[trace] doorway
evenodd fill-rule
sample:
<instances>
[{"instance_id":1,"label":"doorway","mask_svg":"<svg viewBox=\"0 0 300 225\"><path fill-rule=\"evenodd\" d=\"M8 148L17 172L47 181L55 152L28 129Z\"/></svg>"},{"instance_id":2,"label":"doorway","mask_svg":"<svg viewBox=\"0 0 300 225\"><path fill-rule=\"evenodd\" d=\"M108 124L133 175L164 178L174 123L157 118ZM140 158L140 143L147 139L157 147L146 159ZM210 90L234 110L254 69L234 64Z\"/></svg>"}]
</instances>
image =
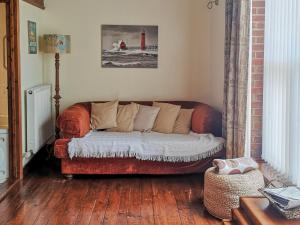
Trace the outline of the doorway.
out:
<instances>
[{"instance_id":1,"label":"doorway","mask_svg":"<svg viewBox=\"0 0 300 225\"><path fill-rule=\"evenodd\" d=\"M8 99L7 66L7 33L6 28L7 30L6 23L6 3L0 3L0 41L1 39L0 48L0 79L0 184L3 184L9 177L9 140L8 135L9 131L8 107Z\"/></svg>"},{"instance_id":2,"label":"doorway","mask_svg":"<svg viewBox=\"0 0 300 225\"><path fill-rule=\"evenodd\" d=\"M19 53L19 0L0 0L0 80L0 201L4 198L7 193L11 190L14 185L18 183L23 176L21 139L21 99L20 94Z\"/></svg>"}]
</instances>

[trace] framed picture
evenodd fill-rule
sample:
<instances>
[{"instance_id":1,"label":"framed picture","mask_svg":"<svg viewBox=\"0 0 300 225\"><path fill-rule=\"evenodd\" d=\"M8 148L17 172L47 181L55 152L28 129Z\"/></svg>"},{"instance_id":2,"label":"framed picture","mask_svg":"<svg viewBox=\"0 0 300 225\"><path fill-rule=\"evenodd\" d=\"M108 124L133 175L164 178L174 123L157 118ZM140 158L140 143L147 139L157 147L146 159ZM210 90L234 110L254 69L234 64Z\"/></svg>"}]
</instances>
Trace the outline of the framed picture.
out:
<instances>
[{"instance_id":1,"label":"framed picture","mask_svg":"<svg viewBox=\"0 0 300 225\"><path fill-rule=\"evenodd\" d=\"M37 54L37 38L36 27L36 23L31 21L28 21L28 48L29 54Z\"/></svg>"},{"instance_id":2,"label":"framed picture","mask_svg":"<svg viewBox=\"0 0 300 225\"><path fill-rule=\"evenodd\" d=\"M158 68L158 26L140 25L102 25L101 29L102 33L102 38L101 36L102 44L102 61L101 63L103 68Z\"/></svg>"}]
</instances>

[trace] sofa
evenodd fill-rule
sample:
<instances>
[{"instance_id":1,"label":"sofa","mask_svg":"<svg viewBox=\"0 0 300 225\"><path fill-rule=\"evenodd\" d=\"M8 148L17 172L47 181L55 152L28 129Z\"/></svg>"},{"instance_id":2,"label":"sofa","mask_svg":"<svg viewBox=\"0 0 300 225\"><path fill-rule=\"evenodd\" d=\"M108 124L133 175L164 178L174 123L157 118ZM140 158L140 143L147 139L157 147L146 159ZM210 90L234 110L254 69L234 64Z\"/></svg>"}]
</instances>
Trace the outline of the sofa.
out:
<instances>
[{"instance_id":1,"label":"sofa","mask_svg":"<svg viewBox=\"0 0 300 225\"><path fill-rule=\"evenodd\" d=\"M56 140L54 148L54 154L61 162L61 173L67 177L70 177L74 174L158 174L175 174L198 173L203 172L210 167L211 163L214 158L223 158L225 155L225 150L223 149L211 156L207 158L196 161L188 162L167 162L161 161L139 160L133 157L119 158L115 157L111 158L80 158L76 157L71 159L68 153L68 144L72 138L80 138L85 136L90 130L91 102L84 102L80 103L77 103L67 108L61 113L56 122L56 126L60 129L60 138ZM210 133L217 137L221 137L221 127L222 117L221 113L206 104L192 101L163 101L166 103L181 105L182 108L189 109L194 109L192 116L191 126L191 130L196 133ZM153 102L149 101L135 101L135 103L151 106ZM123 105L131 103L130 102L120 101L119 104Z\"/></svg>"}]
</instances>

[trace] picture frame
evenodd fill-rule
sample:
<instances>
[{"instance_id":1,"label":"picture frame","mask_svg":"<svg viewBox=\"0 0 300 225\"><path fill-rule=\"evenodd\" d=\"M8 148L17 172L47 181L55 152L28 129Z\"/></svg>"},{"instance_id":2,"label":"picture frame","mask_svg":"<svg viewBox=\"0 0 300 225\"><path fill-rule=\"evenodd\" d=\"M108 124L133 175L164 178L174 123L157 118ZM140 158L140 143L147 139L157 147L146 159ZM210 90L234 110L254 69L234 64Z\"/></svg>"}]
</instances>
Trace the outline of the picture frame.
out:
<instances>
[{"instance_id":1,"label":"picture frame","mask_svg":"<svg viewBox=\"0 0 300 225\"><path fill-rule=\"evenodd\" d=\"M101 62L102 68L158 68L158 26L152 25L101 25L101 42L102 47L101 52Z\"/></svg>"},{"instance_id":2,"label":"picture frame","mask_svg":"<svg viewBox=\"0 0 300 225\"><path fill-rule=\"evenodd\" d=\"M37 50L38 46L37 41L37 37L36 22L30 21L28 21L28 53L31 54L37 54Z\"/></svg>"}]
</instances>

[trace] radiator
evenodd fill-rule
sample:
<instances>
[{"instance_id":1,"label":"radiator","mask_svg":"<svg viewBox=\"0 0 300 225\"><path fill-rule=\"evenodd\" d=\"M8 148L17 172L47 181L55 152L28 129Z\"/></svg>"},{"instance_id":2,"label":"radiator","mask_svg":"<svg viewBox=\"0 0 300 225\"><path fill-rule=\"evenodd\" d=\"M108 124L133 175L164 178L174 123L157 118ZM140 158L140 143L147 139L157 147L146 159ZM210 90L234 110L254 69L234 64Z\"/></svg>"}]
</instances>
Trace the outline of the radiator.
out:
<instances>
[{"instance_id":1,"label":"radiator","mask_svg":"<svg viewBox=\"0 0 300 225\"><path fill-rule=\"evenodd\" d=\"M54 136L54 128L52 120L51 85L40 85L26 90L26 119L27 141L27 152L35 153L39 151L47 142L50 138Z\"/></svg>"}]
</instances>

